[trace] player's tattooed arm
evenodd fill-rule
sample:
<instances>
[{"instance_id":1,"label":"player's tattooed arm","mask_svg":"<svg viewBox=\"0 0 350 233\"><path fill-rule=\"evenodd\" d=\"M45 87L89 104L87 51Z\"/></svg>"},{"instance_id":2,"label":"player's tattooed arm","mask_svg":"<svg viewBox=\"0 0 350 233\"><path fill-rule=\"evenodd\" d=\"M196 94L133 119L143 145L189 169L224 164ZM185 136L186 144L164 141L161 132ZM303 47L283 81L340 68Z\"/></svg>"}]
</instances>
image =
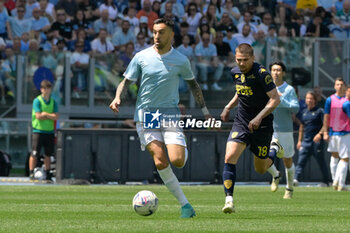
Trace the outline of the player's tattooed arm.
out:
<instances>
[{"instance_id":1,"label":"player's tattooed arm","mask_svg":"<svg viewBox=\"0 0 350 233\"><path fill-rule=\"evenodd\" d=\"M194 97L196 102L198 103L201 108L206 107L206 106L202 92L202 91L198 83L195 79L191 79L193 80L187 80L187 84L188 84L191 91Z\"/></svg>"},{"instance_id":2,"label":"player's tattooed arm","mask_svg":"<svg viewBox=\"0 0 350 233\"><path fill-rule=\"evenodd\" d=\"M121 103L121 99L125 97L129 86L132 82L132 81L125 78L124 78L122 82L121 81L117 88L115 97L111 104L109 106L114 112L118 113L119 111L119 107Z\"/></svg>"},{"instance_id":3,"label":"player's tattooed arm","mask_svg":"<svg viewBox=\"0 0 350 233\"><path fill-rule=\"evenodd\" d=\"M212 117L207 108L205 103L202 91L198 83L195 79L191 79L193 80L187 80L187 82L195 99L196 102L198 103L205 118L205 119L209 119L212 118Z\"/></svg>"}]
</instances>

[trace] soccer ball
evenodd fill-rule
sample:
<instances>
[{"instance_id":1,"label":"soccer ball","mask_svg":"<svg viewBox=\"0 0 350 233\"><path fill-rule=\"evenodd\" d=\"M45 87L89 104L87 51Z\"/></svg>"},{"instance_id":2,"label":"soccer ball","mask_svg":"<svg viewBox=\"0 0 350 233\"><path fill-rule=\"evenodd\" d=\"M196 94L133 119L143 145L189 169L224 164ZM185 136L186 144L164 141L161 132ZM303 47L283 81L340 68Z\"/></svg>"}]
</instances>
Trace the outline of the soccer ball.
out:
<instances>
[{"instance_id":1,"label":"soccer ball","mask_svg":"<svg viewBox=\"0 0 350 233\"><path fill-rule=\"evenodd\" d=\"M33 172L34 174L34 178L40 180L44 180L46 177L46 175L43 168L37 168L39 167L35 168Z\"/></svg>"},{"instance_id":2,"label":"soccer ball","mask_svg":"<svg viewBox=\"0 0 350 233\"><path fill-rule=\"evenodd\" d=\"M152 215L157 210L158 206L158 199L156 195L152 192L147 190L142 190L135 195L133 199L133 207L136 213L140 214L138 215L147 216Z\"/></svg>"}]
</instances>

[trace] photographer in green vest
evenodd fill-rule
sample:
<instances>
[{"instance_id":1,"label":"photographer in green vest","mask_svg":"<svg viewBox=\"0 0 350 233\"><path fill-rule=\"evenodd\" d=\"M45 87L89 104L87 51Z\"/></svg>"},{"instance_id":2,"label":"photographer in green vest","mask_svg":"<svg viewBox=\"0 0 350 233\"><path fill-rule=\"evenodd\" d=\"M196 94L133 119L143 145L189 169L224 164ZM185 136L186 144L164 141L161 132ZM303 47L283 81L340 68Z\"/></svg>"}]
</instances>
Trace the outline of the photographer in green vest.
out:
<instances>
[{"instance_id":1,"label":"photographer in green vest","mask_svg":"<svg viewBox=\"0 0 350 233\"><path fill-rule=\"evenodd\" d=\"M33 130L32 139L32 152L29 161L30 178L31 180L35 179L34 174L34 169L36 166L37 159L40 155L41 149L43 146L45 152L44 161L46 176L46 181L51 182L52 175L50 172L50 165L51 161L50 157L54 155L54 144L55 142L54 137L55 129L54 125L59 116L58 111L58 105L52 97L51 99L52 83L47 80L42 80L40 87L41 95L35 98L33 102L32 117L32 126Z\"/></svg>"}]
</instances>

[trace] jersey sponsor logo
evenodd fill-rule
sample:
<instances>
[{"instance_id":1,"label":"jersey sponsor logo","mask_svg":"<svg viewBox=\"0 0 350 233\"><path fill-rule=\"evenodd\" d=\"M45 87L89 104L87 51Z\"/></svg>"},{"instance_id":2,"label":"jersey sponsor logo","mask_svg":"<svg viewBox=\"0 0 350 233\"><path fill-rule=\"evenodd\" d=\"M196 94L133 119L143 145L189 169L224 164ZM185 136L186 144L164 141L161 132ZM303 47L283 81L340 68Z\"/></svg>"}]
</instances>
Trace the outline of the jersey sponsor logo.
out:
<instances>
[{"instance_id":1,"label":"jersey sponsor logo","mask_svg":"<svg viewBox=\"0 0 350 233\"><path fill-rule=\"evenodd\" d=\"M270 75L266 75L265 78L265 82L267 86L269 84L273 81L271 76Z\"/></svg>"},{"instance_id":2,"label":"jersey sponsor logo","mask_svg":"<svg viewBox=\"0 0 350 233\"><path fill-rule=\"evenodd\" d=\"M237 94L249 96L252 96L253 94L253 92L250 86L248 86L238 85L237 83L236 88Z\"/></svg>"},{"instance_id":3,"label":"jersey sponsor logo","mask_svg":"<svg viewBox=\"0 0 350 233\"><path fill-rule=\"evenodd\" d=\"M239 132L232 132L231 137L232 138L233 138L237 137L238 133Z\"/></svg>"},{"instance_id":4,"label":"jersey sponsor logo","mask_svg":"<svg viewBox=\"0 0 350 233\"><path fill-rule=\"evenodd\" d=\"M233 183L232 180L225 180L224 183L224 185L226 189L230 189L231 188Z\"/></svg>"},{"instance_id":5,"label":"jersey sponsor logo","mask_svg":"<svg viewBox=\"0 0 350 233\"><path fill-rule=\"evenodd\" d=\"M236 74L235 77L236 79L239 78L239 74Z\"/></svg>"}]
</instances>

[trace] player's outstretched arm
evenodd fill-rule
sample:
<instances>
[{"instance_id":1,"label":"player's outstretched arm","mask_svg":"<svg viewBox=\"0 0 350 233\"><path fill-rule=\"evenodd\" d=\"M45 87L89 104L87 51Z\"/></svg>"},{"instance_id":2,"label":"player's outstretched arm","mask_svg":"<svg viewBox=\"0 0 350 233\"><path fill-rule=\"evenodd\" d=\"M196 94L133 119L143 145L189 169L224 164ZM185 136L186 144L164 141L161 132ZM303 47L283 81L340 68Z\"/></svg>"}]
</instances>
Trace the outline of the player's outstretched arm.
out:
<instances>
[{"instance_id":1,"label":"player's outstretched arm","mask_svg":"<svg viewBox=\"0 0 350 233\"><path fill-rule=\"evenodd\" d=\"M250 131L252 131L258 129L263 118L264 118L273 112L275 108L279 105L280 101L280 97L279 96L276 88L275 88L270 91L266 93L269 97L270 98L266 105L264 109L262 109L258 115L252 120L249 123L248 127Z\"/></svg>"},{"instance_id":2,"label":"player's outstretched arm","mask_svg":"<svg viewBox=\"0 0 350 233\"><path fill-rule=\"evenodd\" d=\"M205 103L201 88L200 87L198 83L195 79L191 79L193 80L186 80L189 87L195 99L195 100L199 105L200 106L204 116L205 116L205 119L209 119L212 118L212 117L207 108Z\"/></svg>"},{"instance_id":3,"label":"player's outstretched arm","mask_svg":"<svg viewBox=\"0 0 350 233\"><path fill-rule=\"evenodd\" d=\"M231 109L238 105L238 97L237 92L232 99L230 101L225 107L220 115L222 121L223 121L227 122L229 119L229 114Z\"/></svg>"},{"instance_id":4,"label":"player's outstretched arm","mask_svg":"<svg viewBox=\"0 0 350 233\"><path fill-rule=\"evenodd\" d=\"M118 113L119 111L119 107L121 103L121 98L124 98L126 94L126 92L129 86L132 82L132 81L125 78L124 78L122 82L118 85L116 92L115 97L109 106L115 113Z\"/></svg>"}]
</instances>

